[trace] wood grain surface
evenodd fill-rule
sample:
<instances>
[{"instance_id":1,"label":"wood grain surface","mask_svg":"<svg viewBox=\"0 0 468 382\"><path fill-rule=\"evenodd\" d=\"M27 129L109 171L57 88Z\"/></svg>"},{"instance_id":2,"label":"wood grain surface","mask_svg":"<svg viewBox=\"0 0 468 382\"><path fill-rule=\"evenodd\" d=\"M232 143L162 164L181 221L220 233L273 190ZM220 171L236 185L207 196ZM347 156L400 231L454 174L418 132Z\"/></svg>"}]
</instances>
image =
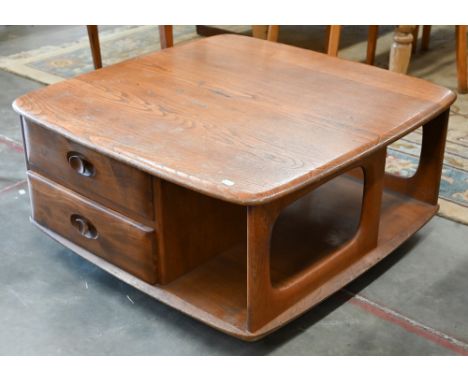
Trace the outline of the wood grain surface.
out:
<instances>
[{"instance_id":1,"label":"wood grain surface","mask_svg":"<svg viewBox=\"0 0 468 382\"><path fill-rule=\"evenodd\" d=\"M152 200L152 177L148 174L75 143L64 137L29 121L25 120L23 124L24 137L27 159L30 169L42 174L63 185L98 202L128 215L138 215L148 219L153 219L154 211ZM82 174L69 159L73 155L81 158L89 168L89 174Z\"/></svg>"},{"instance_id":2,"label":"wood grain surface","mask_svg":"<svg viewBox=\"0 0 468 382\"><path fill-rule=\"evenodd\" d=\"M157 228L160 248L159 255L159 281L162 285L172 281L223 252L238 243L245 243L246 225L246 208L209 197L165 181L156 180L156 184Z\"/></svg>"},{"instance_id":3,"label":"wood grain surface","mask_svg":"<svg viewBox=\"0 0 468 382\"><path fill-rule=\"evenodd\" d=\"M451 91L419 79L293 47L241 36L221 35L191 42L104 68L30 93L16 100L14 106L19 113L83 145L170 181L212 196L239 204L254 205L273 200L326 176L397 139L446 110L456 97Z\"/></svg>"},{"instance_id":4,"label":"wood grain surface","mask_svg":"<svg viewBox=\"0 0 468 382\"><path fill-rule=\"evenodd\" d=\"M32 209L32 218L41 225L56 232L72 242L90 251L140 278L145 281L152 284L157 281L156 261L156 250L154 230L95 203L29 170L28 177L30 189ZM76 223L77 217L86 223L86 230L80 230Z\"/></svg>"},{"instance_id":5,"label":"wood grain surface","mask_svg":"<svg viewBox=\"0 0 468 382\"><path fill-rule=\"evenodd\" d=\"M229 249L166 285L150 285L95 255L84 248L76 245L39 223L39 227L47 234L85 258L136 288L179 310L220 330L245 340L256 340L277 329L341 288L388 255L428 221L437 212L437 206L427 204L392 191L384 191L382 198L381 218L377 247L361 256L355 263L332 278L321 288L316 289L303 299L292 305L260 329L252 331L247 328L247 279L246 248L244 244L234 245ZM298 270L321 261L331 251L338 249L356 233L356 214L361 206L363 190L362 182L343 174L320 187L302 199L300 208L292 208L285 212L274 231L275 237L272 241L271 275L273 284L282 283ZM290 228L299 221L307 228L307 232L297 232ZM294 243L292 247L283 245L284 242Z\"/></svg>"}]
</instances>

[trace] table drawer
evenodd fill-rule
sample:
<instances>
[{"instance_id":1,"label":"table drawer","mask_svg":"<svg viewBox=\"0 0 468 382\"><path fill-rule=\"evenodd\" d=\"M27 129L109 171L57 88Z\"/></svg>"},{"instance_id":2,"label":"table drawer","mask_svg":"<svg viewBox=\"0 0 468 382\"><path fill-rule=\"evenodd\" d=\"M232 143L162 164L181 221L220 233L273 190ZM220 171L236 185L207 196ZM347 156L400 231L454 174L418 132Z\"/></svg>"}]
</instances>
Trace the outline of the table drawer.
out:
<instances>
[{"instance_id":1,"label":"table drawer","mask_svg":"<svg viewBox=\"0 0 468 382\"><path fill-rule=\"evenodd\" d=\"M157 249L154 230L95 203L29 170L28 175L32 207L32 216L35 221L85 249L103 258L149 283L153 284L157 282L156 261L156 253Z\"/></svg>"},{"instance_id":2,"label":"table drawer","mask_svg":"<svg viewBox=\"0 0 468 382\"><path fill-rule=\"evenodd\" d=\"M24 127L24 134L28 163L30 169L45 175L51 179L99 202L128 215L133 215L132 212L149 219L153 219L152 177L146 173L87 148L30 121L25 120Z\"/></svg>"}]
</instances>

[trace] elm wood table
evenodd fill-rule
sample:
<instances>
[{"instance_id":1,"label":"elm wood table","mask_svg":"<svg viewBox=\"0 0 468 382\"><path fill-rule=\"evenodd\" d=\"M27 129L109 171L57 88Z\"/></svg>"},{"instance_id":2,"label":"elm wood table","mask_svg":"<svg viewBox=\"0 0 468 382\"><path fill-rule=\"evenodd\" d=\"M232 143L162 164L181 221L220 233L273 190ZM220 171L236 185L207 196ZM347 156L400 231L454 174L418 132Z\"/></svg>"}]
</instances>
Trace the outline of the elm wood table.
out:
<instances>
[{"instance_id":1,"label":"elm wood table","mask_svg":"<svg viewBox=\"0 0 468 382\"><path fill-rule=\"evenodd\" d=\"M112 274L157 299L224 332L246 340L258 339L303 313L352 280L397 248L436 213L449 108L455 97L451 91L419 79L285 45L239 36L224 35L203 39L123 62L30 93L16 100L13 107L21 114L32 206L32 221L48 235ZM416 175L408 179L385 174L386 146L423 124L422 154Z\"/></svg>"}]
</instances>

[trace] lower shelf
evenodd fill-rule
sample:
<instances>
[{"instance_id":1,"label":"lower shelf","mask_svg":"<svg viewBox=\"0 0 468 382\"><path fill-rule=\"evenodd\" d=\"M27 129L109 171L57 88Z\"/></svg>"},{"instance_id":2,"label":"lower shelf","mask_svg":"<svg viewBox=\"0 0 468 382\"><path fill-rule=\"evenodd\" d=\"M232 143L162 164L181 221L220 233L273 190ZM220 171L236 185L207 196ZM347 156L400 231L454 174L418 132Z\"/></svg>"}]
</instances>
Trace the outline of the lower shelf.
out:
<instances>
[{"instance_id":1,"label":"lower shelf","mask_svg":"<svg viewBox=\"0 0 468 382\"><path fill-rule=\"evenodd\" d=\"M393 251L426 223L436 212L438 207L421 202L390 191L385 191L383 196L378 246L373 250L365 254L351 266L329 281L330 285L325 295L313 291L303 299L256 332L249 332L246 328L247 313L246 266L246 244L242 243L215 257L195 269L164 286L150 285L76 245L34 222L33 223L54 239L111 274L149 295L219 330L242 339L252 341L262 337L303 313L357 277ZM345 176L340 176L313 192L302 201L300 208L291 209L274 233L282 239L272 241L271 271L273 282L287 277L305 264L309 265L336 248L331 245L316 245L326 239L326 227L340 227L334 231L334 242L337 246L342 245L345 238L351 238L356 229L356 211L359 211L362 198L362 186L358 180ZM299 223L306 225L310 235L306 235L304 240L297 244L293 227ZM295 242L293 251L287 249L284 243ZM307 206L318 213L303 213ZM317 254L315 248L320 248Z\"/></svg>"}]
</instances>

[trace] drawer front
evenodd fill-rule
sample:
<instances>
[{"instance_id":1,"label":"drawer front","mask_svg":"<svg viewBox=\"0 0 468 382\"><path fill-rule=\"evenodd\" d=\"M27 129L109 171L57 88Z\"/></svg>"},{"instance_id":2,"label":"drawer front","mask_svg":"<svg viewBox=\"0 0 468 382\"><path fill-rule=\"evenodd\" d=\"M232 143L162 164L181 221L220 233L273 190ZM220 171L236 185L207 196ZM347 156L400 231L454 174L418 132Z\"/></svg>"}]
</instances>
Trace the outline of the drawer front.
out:
<instances>
[{"instance_id":1,"label":"drawer front","mask_svg":"<svg viewBox=\"0 0 468 382\"><path fill-rule=\"evenodd\" d=\"M155 233L153 229L136 222L97 204L29 170L28 175L32 207L32 216L35 221L85 249L103 258L149 283L153 284L157 282Z\"/></svg>"},{"instance_id":2,"label":"drawer front","mask_svg":"<svg viewBox=\"0 0 468 382\"><path fill-rule=\"evenodd\" d=\"M149 219L153 219L152 176L137 169L107 157L93 150L86 148L32 122L26 120L24 126L25 141L29 168L67 187L121 212L133 216L132 212Z\"/></svg>"}]
</instances>

